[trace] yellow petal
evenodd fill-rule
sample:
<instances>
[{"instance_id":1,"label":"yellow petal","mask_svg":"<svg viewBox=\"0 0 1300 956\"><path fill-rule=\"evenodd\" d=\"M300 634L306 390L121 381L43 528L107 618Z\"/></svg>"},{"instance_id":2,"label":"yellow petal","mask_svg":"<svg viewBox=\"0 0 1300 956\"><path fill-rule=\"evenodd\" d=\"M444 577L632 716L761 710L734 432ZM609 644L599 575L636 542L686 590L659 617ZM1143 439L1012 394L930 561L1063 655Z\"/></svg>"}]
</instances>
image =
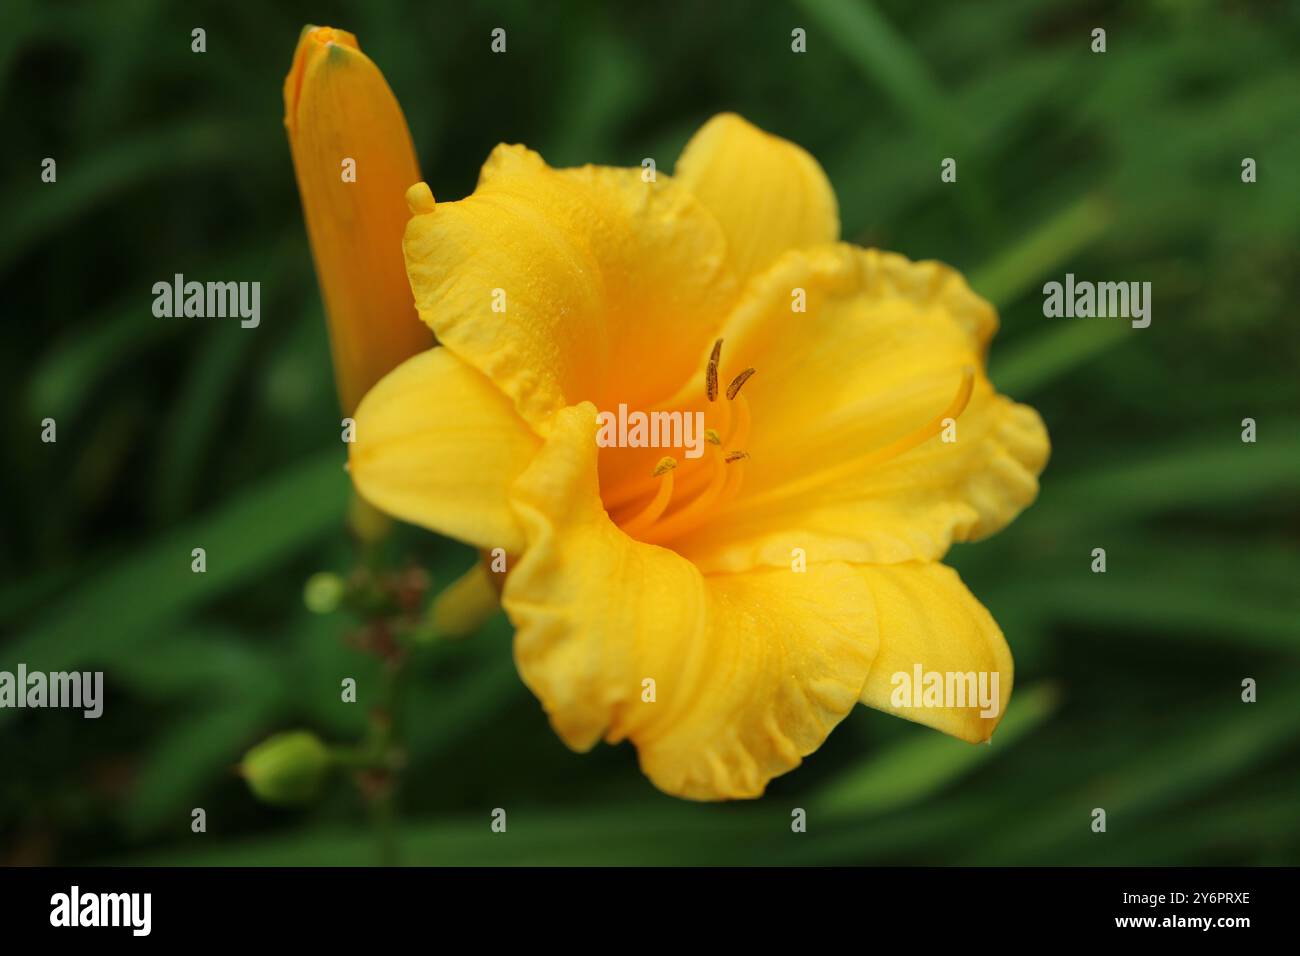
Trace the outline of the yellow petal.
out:
<instances>
[{"instance_id":1,"label":"yellow petal","mask_svg":"<svg viewBox=\"0 0 1300 956\"><path fill-rule=\"evenodd\" d=\"M350 413L367 389L401 361L433 344L427 329L418 320L403 266L401 240L409 214L403 194L420 177L415 153L402 111L378 68L359 49L354 35L327 27L305 28L284 86L285 122L315 265L327 316L341 408ZM353 169L356 181L345 181Z\"/></svg>"},{"instance_id":2,"label":"yellow petal","mask_svg":"<svg viewBox=\"0 0 1300 956\"><path fill-rule=\"evenodd\" d=\"M784 251L838 240L840 228L836 196L821 166L807 151L785 139L766 133L735 114L717 114L695 133L678 159L673 175L715 214L726 235L732 268L742 279L762 270Z\"/></svg>"},{"instance_id":3,"label":"yellow petal","mask_svg":"<svg viewBox=\"0 0 1300 956\"><path fill-rule=\"evenodd\" d=\"M860 572L844 564L826 564L801 575L779 570L705 577L692 564L671 551L633 541L610 522L596 493L595 409L588 405L561 411L544 447L516 484L512 497L528 546L506 580L502 601L516 627L515 655L522 677L541 701L555 729L572 748L587 749L603 736L610 742L628 738L637 746L644 772L667 793L701 800L760 796L768 780L798 765L856 703L877 645L871 593Z\"/></svg>"},{"instance_id":4,"label":"yellow petal","mask_svg":"<svg viewBox=\"0 0 1300 956\"><path fill-rule=\"evenodd\" d=\"M952 269L934 262L913 263L901 256L835 245L788 253L751 285L723 330L725 376L752 365L758 371L744 387L752 424L745 448L750 455L743 491L688 537L672 543L708 571L789 565L793 548L802 548L809 562L832 560L872 563L941 558L953 541L972 540L998 531L1034 499L1049 450L1046 432L1036 412L997 395L984 374L984 356L997 316ZM947 436L928 428L952 406L969 374L972 381L970 398ZM794 294L806 295L807 312L791 311Z\"/></svg>"},{"instance_id":5,"label":"yellow petal","mask_svg":"<svg viewBox=\"0 0 1300 956\"><path fill-rule=\"evenodd\" d=\"M837 723L847 715L876 653L878 639L871 594L850 565L838 563L811 564L805 574L772 569L704 577L708 614L697 648L679 647L696 669L683 671L678 684L660 688L659 703L672 707L659 723L632 737L638 748L642 770L661 790L700 800L759 797L770 778L791 770L821 745Z\"/></svg>"},{"instance_id":6,"label":"yellow petal","mask_svg":"<svg viewBox=\"0 0 1300 956\"><path fill-rule=\"evenodd\" d=\"M492 379L514 401L522 417L540 428L557 409L586 400L608 409L620 401L647 404L671 394L686 378L700 374L694 362L735 299L735 283L724 264L725 244L717 223L694 199L663 176L645 183L640 171L597 167L551 170L538 155L520 146L499 146L486 161L476 192L460 202L441 203L410 221L403 246L419 313L434 330L440 342Z\"/></svg>"},{"instance_id":7,"label":"yellow petal","mask_svg":"<svg viewBox=\"0 0 1300 956\"><path fill-rule=\"evenodd\" d=\"M355 440L350 446L349 468L357 491L374 506L393 516L486 549L503 548L510 554L522 548L522 536L506 500L508 485L523 470L540 443L513 410L508 402L484 377L443 348L433 348L410 359L388 374L365 396L357 410Z\"/></svg>"},{"instance_id":8,"label":"yellow petal","mask_svg":"<svg viewBox=\"0 0 1300 956\"><path fill-rule=\"evenodd\" d=\"M988 741L1005 711L1014 678L1012 657L1000 629L987 610L971 595L954 570L939 563L912 563L860 568L872 591L879 620L879 652L869 672L860 699L869 706L927 725L969 742ZM923 674L948 675L964 679L964 685L954 679L953 688L966 695L967 706L911 706L916 699L900 691L914 681L918 667ZM970 691L976 687L984 674L987 708L973 703ZM997 678L997 694L992 693L994 674ZM945 698L950 705L958 698Z\"/></svg>"}]
</instances>

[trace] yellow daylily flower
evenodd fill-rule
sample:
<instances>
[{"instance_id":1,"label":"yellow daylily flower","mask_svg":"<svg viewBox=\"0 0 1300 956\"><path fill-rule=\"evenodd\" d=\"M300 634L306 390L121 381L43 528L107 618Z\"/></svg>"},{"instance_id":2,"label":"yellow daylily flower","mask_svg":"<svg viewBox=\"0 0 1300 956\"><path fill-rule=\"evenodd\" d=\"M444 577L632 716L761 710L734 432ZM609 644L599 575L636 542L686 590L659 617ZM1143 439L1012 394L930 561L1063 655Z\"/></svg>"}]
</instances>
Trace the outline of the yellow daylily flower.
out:
<instances>
[{"instance_id":1,"label":"yellow daylily flower","mask_svg":"<svg viewBox=\"0 0 1300 956\"><path fill-rule=\"evenodd\" d=\"M359 494L389 514L510 558L500 600L514 625L516 665L562 739L574 750L630 739L652 783L670 794L704 800L760 796L770 779L799 765L859 701L973 742L989 739L1012 691L1012 657L998 625L942 560L951 543L994 534L1035 498L1049 443L1038 414L995 393L985 373L986 350L997 325L996 311L947 266L840 243L836 198L823 170L807 152L729 113L710 120L687 145L671 177L613 168L553 169L526 147L501 145L488 158L474 194L459 202L435 203L424 184L412 188L404 251L416 308L442 345L407 360L381 380L360 403L349 468ZM699 457L656 447L601 447L597 414L620 408L702 415L708 438ZM996 714L983 717L979 706L926 706L897 698L894 677L927 672L999 674Z\"/></svg>"},{"instance_id":2,"label":"yellow daylily flower","mask_svg":"<svg viewBox=\"0 0 1300 956\"><path fill-rule=\"evenodd\" d=\"M284 86L285 122L311 246L328 320L340 407L349 415L367 390L395 365L432 345L432 335L417 321L399 247L409 215L403 197L406 189L421 178L403 113L377 66L361 52L353 34L327 27L308 26L303 30Z\"/></svg>"}]
</instances>

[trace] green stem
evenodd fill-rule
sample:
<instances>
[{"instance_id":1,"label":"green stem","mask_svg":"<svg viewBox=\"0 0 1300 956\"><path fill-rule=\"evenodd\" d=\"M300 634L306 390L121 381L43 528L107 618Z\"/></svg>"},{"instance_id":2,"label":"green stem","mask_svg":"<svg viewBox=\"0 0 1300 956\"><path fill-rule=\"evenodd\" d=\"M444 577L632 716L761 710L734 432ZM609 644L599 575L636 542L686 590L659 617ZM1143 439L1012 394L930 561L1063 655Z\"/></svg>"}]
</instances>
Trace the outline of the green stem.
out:
<instances>
[{"instance_id":1,"label":"green stem","mask_svg":"<svg viewBox=\"0 0 1300 956\"><path fill-rule=\"evenodd\" d=\"M397 836L397 814L394 793L396 782L395 777L380 795L371 801L372 818L376 832L378 847L378 862L380 866L393 867L400 865Z\"/></svg>"},{"instance_id":2,"label":"green stem","mask_svg":"<svg viewBox=\"0 0 1300 956\"><path fill-rule=\"evenodd\" d=\"M402 755L400 722L401 706L401 692L405 667L404 656L387 664L383 669L383 679L381 687L381 705L384 718L376 728L376 745L387 764L387 775L382 791L372 800L372 811L378 846L379 863L383 866L399 866L397 833L398 825L398 814L396 798Z\"/></svg>"}]
</instances>

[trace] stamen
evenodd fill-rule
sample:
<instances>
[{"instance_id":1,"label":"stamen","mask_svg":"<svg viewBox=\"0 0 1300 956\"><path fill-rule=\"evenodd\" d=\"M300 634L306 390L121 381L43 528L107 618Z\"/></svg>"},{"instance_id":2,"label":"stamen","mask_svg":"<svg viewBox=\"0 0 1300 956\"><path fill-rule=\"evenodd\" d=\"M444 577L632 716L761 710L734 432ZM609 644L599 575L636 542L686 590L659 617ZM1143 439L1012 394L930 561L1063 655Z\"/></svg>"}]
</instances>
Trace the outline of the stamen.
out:
<instances>
[{"instance_id":1,"label":"stamen","mask_svg":"<svg viewBox=\"0 0 1300 956\"><path fill-rule=\"evenodd\" d=\"M718 367L723 339L717 339L714 344L706 370L706 396L710 402L716 401L718 393Z\"/></svg>"},{"instance_id":2,"label":"stamen","mask_svg":"<svg viewBox=\"0 0 1300 956\"><path fill-rule=\"evenodd\" d=\"M726 393L728 400L734 400L742 387L756 371L753 367L746 369L737 375L729 385Z\"/></svg>"},{"instance_id":3,"label":"stamen","mask_svg":"<svg viewBox=\"0 0 1300 956\"><path fill-rule=\"evenodd\" d=\"M627 535L649 543L663 543L689 533L735 493L745 470L743 463L751 457L743 448L749 438L750 418L748 403L739 393L756 369L748 367L733 379L726 390L728 400L713 418L711 427L704 430L703 439L717 450L709 451L708 462L684 469L680 482L676 480L677 461L670 457L661 458L647 478L622 480L603 497L606 510ZM706 368L706 396L711 403L719 398L719 369L723 340L718 338L713 345ZM649 502L630 518L620 520L621 505L644 501L652 481L660 482ZM669 504L679 502L671 512Z\"/></svg>"},{"instance_id":4,"label":"stamen","mask_svg":"<svg viewBox=\"0 0 1300 956\"><path fill-rule=\"evenodd\" d=\"M745 446L749 439L751 419L747 399L743 396L737 396L737 398L723 407L734 410L735 414L730 424L730 429L727 435L726 444L733 446Z\"/></svg>"},{"instance_id":5,"label":"stamen","mask_svg":"<svg viewBox=\"0 0 1300 956\"><path fill-rule=\"evenodd\" d=\"M750 419L747 399L742 394L733 402L721 403L719 410L725 421L721 428L707 429L705 433L706 441L719 448L724 445L743 447L749 441ZM677 493L679 500L684 496L692 495L703 488L710 480L712 473L710 469L703 467L695 467L687 470L680 478L677 488ZM710 432L717 437L716 441L710 436Z\"/></svg>"},{"instance_id":6,"label":"stamen","mask_svg":"<svg viewBox=\"0 0 1300 956\"><path fill-rule=\"evenodd\" d=\"M712 457L713 469L712 480L699 496L693 499L680 510L649 528L639 527L629 530L627 523L622 527L630 536L639 531L639 538L648 543L659 543L668 540L696 526L699 520L709 511L724 489L733 470L724 467L721 453L715 453Z\"/></svg>"},{"instance_id":7,"label":"stamen","mask_svg":"<svg viewBox=\"0 0 1300 956\"><path fill-rule=\"evenodd\" d=\"M678 461L670 456L665 456L658 461L650 475L643 479L625 481L607 496L602 498L607 510L611 515L617 510L643 497L651 484L668 472L678 467ZM683 490L679 483L678 491Z\"/></svg>"},{"instance_id":8,"label":"stamen","mask_svg":"<svg viewBox=\"0 0 1300 956\"><path fill-rule=\"evenodd\" d=\"M724 469L727 475L727 481L720 494L718 500L725 503L733 500L738 492L743 480L746 470L743 460L735 463L735 467Z\"/></svg>"},{"instance_id":9,"label":"stamen","mask_svg":"<svg viewBox=\"0 0 1300 956\"><path fill-rule=\"evenodd\" d=\"M655 496L643 510L621 524L623 531L630 536L636 537L643 533L654 525L666 510L674 491L674 470L677 462L670 457L666 457L655 467L654 474L660 476L660 485Z\"/></svg>"},{"instance_id":10,"label":"stamen","mask_svg":"<svg viewBox=\"0 0 1300 956\"><path fill-rule=\"evenodd\" d=\"M720 441L710 443L716 446L745 447L750 437L750 414L746 397L741 393L734 401L720 403L719 410L723 420L719 424L719 428L707 430L716 432ZM704 487L710 479L710 469L697 467L688 470L679 480L677 492L679 498L684 495L693 494Z\"/></svg>"}]
</instances>

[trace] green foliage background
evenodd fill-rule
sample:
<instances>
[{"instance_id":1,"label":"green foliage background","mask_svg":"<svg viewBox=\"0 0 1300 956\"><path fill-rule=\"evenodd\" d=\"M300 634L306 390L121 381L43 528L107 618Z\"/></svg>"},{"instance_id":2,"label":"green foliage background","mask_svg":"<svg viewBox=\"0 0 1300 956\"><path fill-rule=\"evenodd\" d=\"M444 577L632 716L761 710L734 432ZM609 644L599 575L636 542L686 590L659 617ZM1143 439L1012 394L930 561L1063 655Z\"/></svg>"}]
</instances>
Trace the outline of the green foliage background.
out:
<instances>
[{"instance_id":1,"label":"green foliage background","mask_svg":"<svg viewBox=\"0 0 1300 956\"><path fill-rule=\"evenodd\" d=\"M425 176L440 199L466 195L494 143L525 141L555 164L670 162L697 124L726 108L807 146L824 164L839 194L846 238L956 265L1004 317L991 357L994 383L1044 413L1055 445L1038 503L995 540L955 549L951 559L1004 628L1018 663L1013 704L991 747L972 747L860 707L802 767L748 805L697 806L661 796L639 775L630 746L568 753L514 672L503 617L469 640L421 649L412 657L400 722L410 760L398 796L398 843L403 863L1300 864L1299 340L1294 305L1300 295L1300 16L1290 3L829 0L777 3L54 3L7 0L0 39L2 356L4 533L0 551L0 669L104 669L110 696L97 723L62 712L0 712L0 862L372 863L378 842L360 794L344 779L304 811L260 806L231 770L248 748L277 730L303 726L340 742L363 734L366 707L338 703L340 675L374 687L377 665L346 642L348 619L305 612L300 589L313 570L350 568L355 554L342 525L348 498L325 331L281 120L281 83L304 22L348 27L386 74L409 116ZM262 281L262 327L153 318L151 284L174 274ZM1070 270L1081 278L1153 282L1153 325L1143 332L1116 321L1044 319L1040 285ZM465 548L407 529L398 546L445 584L472 561ZM488 53L492 27L508 28L508 55ZM508 836L489 833L491 808L508 808ZM959 158L958 184L938 182L943 156ZM208 574L189 573L189 550L207 547ZM58 185L38 181L43 157L58 158ZM1091 548L1108 549L1108 574L1089 573ZM1089 53L1092 27L1108 28L1109 52ZM57 418L58 444L40 444L39 421ZM1259 703L1240 703L1242 678L1259 680ZM1258 160L1259 183L1240 182L1241 157ZM791 808L808 809L808 833L790 833ZM190 808L207 809L208 833L190 833ZM1109 811L1106 835L1089 831L1092 807ZM192 27L207 29L208 53L190 53ZM808 53L789 52L793 27L808 30ZM1258 420L1258 444L1239 441L1245 416Z\"/></svg>"}]
</instances>

